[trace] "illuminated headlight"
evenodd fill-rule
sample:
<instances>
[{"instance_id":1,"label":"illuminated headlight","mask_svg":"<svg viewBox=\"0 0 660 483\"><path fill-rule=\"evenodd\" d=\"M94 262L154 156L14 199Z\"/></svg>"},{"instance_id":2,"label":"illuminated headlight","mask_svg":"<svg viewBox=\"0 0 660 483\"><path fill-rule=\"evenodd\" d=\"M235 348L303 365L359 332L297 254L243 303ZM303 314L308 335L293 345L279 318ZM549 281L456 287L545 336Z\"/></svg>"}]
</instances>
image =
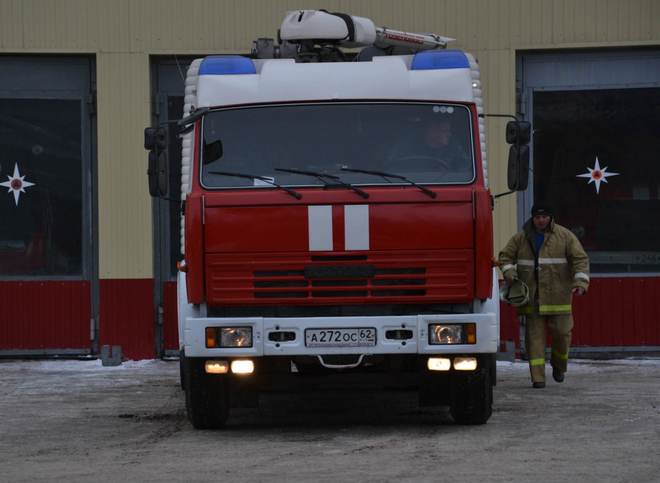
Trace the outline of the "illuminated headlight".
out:
<instances>
[{"instance_id":1,"label":"illuminated headlight","mask_svg":"<svg viewBox=\"0 0 660 483\"><path fill-rule=\"evenodd\" d=\"M228 372L229 368L227 361L209 360L205 362L205 372L209 374L225 374Z\"/></svg>"},{"instance_id":2,"label":"illuminated headlight","mask_svg":"<svg viewBox=\"0 0 660 483\"><path fill-rule=\"evenodd\" d=\"M237 374L252 374L254 371L254 364L252 360L235 360L231 362L231 369L232 373Z\"/></svg>"},{"instance_id":3,"label":"illuminated headlight","mask_svg":"<svg viewBox=\"0 0 660 483\"><path fill-rule=\"evenodd\" d=\"M252 347L252 327L206 327L206 348L231 348Z\"/></svg>"},{"instance_id":4,"label":"illuminated headlight","mask_svg":"<svg viewBox=\"0 0 660 483\"><path fill-rule=\"evenodd\" d=\"M467 323L463 324L429 324L429 344L434 345L465 344L476 344L476 324L472 323Z\"/></svg>"},{"instance_id":5,"label":"illuminated headlight","mask_svg":"<svg viewBox=\"0 0 660 483\"><path fill-rule=\"evenodd\" d=\"M474 371L477 367L477 357L455 357L453 364L455 370L464 371Z\"/></svg>"},{"instance_id":6,"label":"illuminated headlight","mask_svg":"<svg viewBox=\"0 0 660 483\"><path fill-rule=\"evenodd\" d=\"M451 361L449 358L429 357L427 364L427 368L431 371L449 371L451 367Z\"/></svg>"}]
</instances>

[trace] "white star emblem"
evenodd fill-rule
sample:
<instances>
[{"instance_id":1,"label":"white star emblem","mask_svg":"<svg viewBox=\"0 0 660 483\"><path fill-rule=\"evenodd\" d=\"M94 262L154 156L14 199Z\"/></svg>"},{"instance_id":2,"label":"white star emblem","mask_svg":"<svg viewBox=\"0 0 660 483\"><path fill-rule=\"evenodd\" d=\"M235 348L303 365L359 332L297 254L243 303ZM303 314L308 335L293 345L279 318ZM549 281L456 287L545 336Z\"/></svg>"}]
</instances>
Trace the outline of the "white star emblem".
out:
<instances>
[{"instance_id":1,"label":"white star emblem","mask_svg":"<svg viewBox=\"0 0 660 483\"><path fill-rule=\"evenodd\" d=\"M25 193L25 188L30 187L35 185L35 184L24 180L25 176L21 176L19 170L17 163L15 163L14 171L12 176L7 175L8 181L1 183L0 182L0 186L4 186L8 188L8 193L13 191L16 207L19 202L20 192Z\"/></svg>"},{"instance_id":2,"label":"white star emblem","mask_svg":"<svg viewBox=\"0 0 660 483\"><path fill-rule=\"evenodd\" d=\"M600 183L603 182L607 183L607 177L619 175L619 173L607 172L608 167L601 168L599 162L598 157L596 157L595 164L593 169L588 167L587 168L589 172L577 175L576 177L590 178L588 184L595 182L596 193L599 194Z\"/></svg>"}]
</instances>

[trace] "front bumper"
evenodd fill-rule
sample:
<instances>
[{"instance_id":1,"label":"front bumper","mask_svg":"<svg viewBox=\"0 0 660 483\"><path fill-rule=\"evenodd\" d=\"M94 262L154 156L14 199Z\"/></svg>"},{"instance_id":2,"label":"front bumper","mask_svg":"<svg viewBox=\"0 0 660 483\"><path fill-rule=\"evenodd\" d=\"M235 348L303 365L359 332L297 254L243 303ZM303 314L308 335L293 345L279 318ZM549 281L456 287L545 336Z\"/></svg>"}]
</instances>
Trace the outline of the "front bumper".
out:
<instances>
[{"instance_id":1,"label":"front bumper","mask_svg":"<svg viewBox=\"0 0 660 483\"><path fill-rule=\"evenodd\" d=\"M231 318L186 317L182 341L187 357L250 357L273 356L301 356L360 354L368 355L383 354L441 354L496 353L499 342L499 321L496 313L465 314L410 315L402 316L285 318L263 318L259 317ZM305 329L333 329L354 327L372 327L376 329L376 345L367 347L306 347L305 342ZM476 344L430 345L429 340L428 327L430 323L477 323ZM205 329L209 327L228 327L248 326L252 328L253 347L235 348L206 348ZM295 340L283 342L270 341L268 335L274 331L289 331L295 334ZM412 337L406 340L387 339L386 332L401 329L412 331Z\"/></svg>"}]
</instances>

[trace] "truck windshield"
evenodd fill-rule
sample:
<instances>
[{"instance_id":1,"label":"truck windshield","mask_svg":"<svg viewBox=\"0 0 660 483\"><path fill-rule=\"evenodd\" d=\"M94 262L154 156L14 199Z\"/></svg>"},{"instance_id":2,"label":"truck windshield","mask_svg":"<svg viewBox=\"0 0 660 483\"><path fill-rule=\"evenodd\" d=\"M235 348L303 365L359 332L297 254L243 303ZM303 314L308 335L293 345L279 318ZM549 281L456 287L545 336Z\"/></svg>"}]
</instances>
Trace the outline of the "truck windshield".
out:
<instances>
[{"instance_id":1,"label":"truck windshield","mask_svg":"<svg viewBox=\"0 0 660 483\"><path fill-rule=\"evenodd\" d=\"M205 188L228 188L271 185L256 177L266 178L284 186L311 186L323 184L320 180L291 171L310 171L334 175L350 185L405 184L409 183L360 171L379 171L401 175L417 184L466 184L474 181L475 175L470 111L466 106L434 103L375 103L331 103L278 105L217 110L206 113L203 122L201 183ZM240 172L255 175L254 179L225 176L217 172Z\"/></svg>"}]
</instances>

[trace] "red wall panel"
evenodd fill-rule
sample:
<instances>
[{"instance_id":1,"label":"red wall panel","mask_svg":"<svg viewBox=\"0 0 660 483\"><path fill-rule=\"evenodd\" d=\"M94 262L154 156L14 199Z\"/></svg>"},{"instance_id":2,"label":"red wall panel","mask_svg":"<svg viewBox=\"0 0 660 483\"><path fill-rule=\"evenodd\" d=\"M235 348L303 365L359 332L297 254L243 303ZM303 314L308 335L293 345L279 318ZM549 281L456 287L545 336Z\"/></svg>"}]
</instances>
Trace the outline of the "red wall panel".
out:
<instances>
[{"instance_id":1,"label":"red wall panel","mask_svg":"<svg viewBox=\"0 0 660 483\"><path fill-rule=\"evenodd\" d=\"M514 341L516 352L519 352L520 346L520 330L519 319L515 307L502 302L500 302L500 340L502 345L501 349L504 349L504 343L507 341Z\"/></svg>"},{"instance_id":2,"label":"red wall panel","mask_svg":"<svg viewBox=\"0 0 660 483\"><path fill-rule=\"evenodd\" d=\"M179 350L178 331L177 298L177 286L176 282L165 282L163 285L163 325L164 347L167 350Z\"/></svg>"},{"instance_id":3,"label":"red wall panel","mask_svg":"<svg viewBox=\"0 0 660 483\"><path fill-rule=\"evenodd\" d=\"M88 281L0 281L0 350L36 350L79 349L87 351L91 348L90 335L91 303L90 285Z\"/></svg>"},{"instance_id":4,"label":"red wall panel","mask_svg":"<svg viewBox=\"0 0 660 483\"><path fill-rule=\"evenodd\" d=\"M574 298L573 311L575 322L573 333L572 347L613 347L660 346L660 277L592 278L589 291L585 296ZM505 304L501 304L501 341L515 340L516 348L520 347L518 319L514 308Z\"/></svg>"},{"instance_id":5,"label":"red wall panel","mask_svg":"<svg viewBox=\"0 0 660 483\"><path fill-rule=\"evenodd\" d=\"M573 346L660 346L660 277L627 277L625 278L592 278L589 291L585 296L574 298L573 309L575 324L573 335Z\"/></svg>"},{"instance_id":6,"label":"red wall panel","mask_svg":"<svg viewBox=\"0 0 660 483\"><path fill-rule=\"evenodd\" d=\"M100 284L100 346L107 345L121 345L125 359L146 359L155 357L154 304L153 279L101 279Z\"/></svg>"}]
</instances>

